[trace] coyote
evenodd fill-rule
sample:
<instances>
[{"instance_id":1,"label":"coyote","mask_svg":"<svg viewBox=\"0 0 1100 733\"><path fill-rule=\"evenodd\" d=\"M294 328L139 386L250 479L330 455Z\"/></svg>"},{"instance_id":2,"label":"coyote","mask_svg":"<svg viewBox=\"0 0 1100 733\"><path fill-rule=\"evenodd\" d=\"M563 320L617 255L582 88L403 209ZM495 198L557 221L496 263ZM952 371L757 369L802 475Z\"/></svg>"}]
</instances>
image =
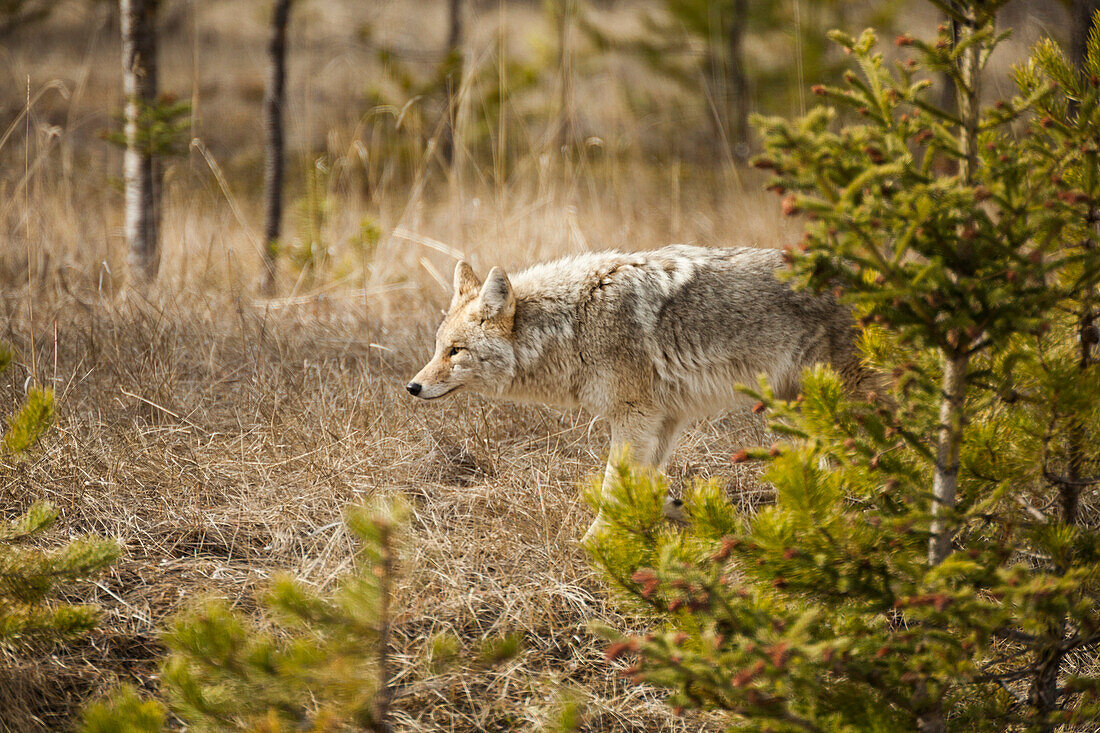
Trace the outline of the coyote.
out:
<instances>
[{"instance_id":1,"label":"coyote","mask_svg":"<svg viewBox=\"0 0 1100 733\"><path fill-rule=\"evenodd\" d=\"M797 395L802 369L819 362L831 364L853 390L866 378L855 344L856 328L850 313L831 296L792 290L774 276L783 259L778 250L675 245L649 252L625 253L614 251L583 254L534 266L510 277L495 266L482 283L469 265L460 261L455 268L452 300L436 336L434 356L406 386L409 393L423 400L438 399L464 388L489 396L587 409L610 422L612 442L603 491L614 475L613 462L628 447L637 463L660 471L680 432L692 421L745 403L737 384L753 384L764 373L779 398L792 399ZM599 514L585 537L602 524Z\"/></svg>"}]
</instances>

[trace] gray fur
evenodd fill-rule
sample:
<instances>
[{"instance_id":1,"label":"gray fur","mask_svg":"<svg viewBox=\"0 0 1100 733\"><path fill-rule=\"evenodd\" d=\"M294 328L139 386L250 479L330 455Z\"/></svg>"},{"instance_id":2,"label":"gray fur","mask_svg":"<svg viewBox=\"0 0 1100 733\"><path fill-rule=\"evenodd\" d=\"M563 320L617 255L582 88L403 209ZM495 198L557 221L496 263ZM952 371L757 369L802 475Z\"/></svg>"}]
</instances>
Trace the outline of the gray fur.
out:
<instances>
[{"instance_id":1,"label":"gray fur","mask_svg":"<svg viewBox=\"0 0 1100 733\"><path fill-rule=\"evenodd\" d=\"M612 427L612 460L628 445L635 460L660 469L683 428L692 421L744 403L738 384L756 384L759 374L765 374L780 398L795 397L803 369L816 363L831 363L854 389L865 377L855 345L855 329L849 312L832 297L794 291L774 276L783 259L777 250L745 248L712 249L675 244L656 251L636 253L605 252L580 255L532 267L510 277L496 267L481 286L464 262L455 269L456 295L438 332L435 356L412 381L422 386L421 398L433 400L463 386L491 396L584 408L607 419Z\"/></svg>"}]
</instances>

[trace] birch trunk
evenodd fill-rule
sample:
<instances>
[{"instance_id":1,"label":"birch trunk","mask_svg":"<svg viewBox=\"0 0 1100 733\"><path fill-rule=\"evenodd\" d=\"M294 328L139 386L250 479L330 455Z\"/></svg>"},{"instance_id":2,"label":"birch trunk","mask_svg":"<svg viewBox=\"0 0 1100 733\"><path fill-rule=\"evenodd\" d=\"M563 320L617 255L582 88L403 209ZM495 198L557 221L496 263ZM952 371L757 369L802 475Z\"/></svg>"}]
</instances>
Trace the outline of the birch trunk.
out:
<instances>
[{"instance_id":1,"label":"birch trunk","mask_svg":"<svg viewBox=\"0 0 1100 733\"><path fill-rule=\"evenodd\" d=\"M159 243L161 176L160 166L154 155L144 119L148 110L156 104L158 83L156 58L157 47L156 17L158 0L120 0L120 13L123 50L123 84L126 101L125 112L126 149L124 159L125 214L124 225L131 273L148 283L154 281L159 269L160 252Z\"/></svg>"},{"instance_id":2,"label":"birch trunk","mask_svg":"<svg viewBox=\"0 0 1100 733\"><path fill-rule=\"evenodd\" d=\"M264 235L265 239L264 256L265 271L263 289L266 295L274 294L276 287L278 243L281 235L285 157L284 111L286 78L286 39L291 0L276 0L268 45L269 71L264 100L265 157L264 180Z\"/></svg>"},{"instance_id":3,"label":"birch trunk","mask_svg":"<svg viewBox=\"0 0 1100 733\"><path fill-rule=\"evenodd\" d=\"M941 401L934 476L931 534L928 557L930 565L938 565L950 554L953 522L946 516L952 512L956 501L959 452L965 420L965 404L969 359L965 343L960 342L951 353L945 353ZM978 158L978 141L980 106L980 47L976 44L970 46L959 60L961 83L958 87L958 111L963 124L960 133L960 149L963 155L960 164L961 181L966 185L973 185ZM963 32L970 35L976 28L972 21Z\"/></svg>"},{"instance_id":4,"label":"birch trunk","mask_svg":"<svg viewBox=\"0 0 1100 733\"><path fill-rule=\"evenodd\" d=\"M964 403L966 394L966 379L969 357L965 355L948 359L945 365L943 379L943 393L940 406L935 468L932 489L933 495L931 533L929 548L929 565L939 565L951 552L953 522L949 516L955 507L959 464L959 453L965 419Z\"/></svg>"}]
</instances>

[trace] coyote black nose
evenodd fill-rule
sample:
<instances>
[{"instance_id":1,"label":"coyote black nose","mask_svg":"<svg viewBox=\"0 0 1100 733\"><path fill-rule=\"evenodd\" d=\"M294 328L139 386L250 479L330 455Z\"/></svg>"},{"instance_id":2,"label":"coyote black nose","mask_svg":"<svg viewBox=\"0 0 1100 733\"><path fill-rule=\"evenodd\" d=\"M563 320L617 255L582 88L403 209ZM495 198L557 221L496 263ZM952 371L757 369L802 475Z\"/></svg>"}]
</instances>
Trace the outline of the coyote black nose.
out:
<instances>
[{"instance_id":1,"label":"coyote black nose","mask_svg":"<svg viewBox=\"0 0 1100 733\"><path fill-rule=\"evenodd\" d=\"M422 385L416 382L410 382L406 387L407 390L411 395L416 396L422 391Z\"/></svg>"}]
</instances>

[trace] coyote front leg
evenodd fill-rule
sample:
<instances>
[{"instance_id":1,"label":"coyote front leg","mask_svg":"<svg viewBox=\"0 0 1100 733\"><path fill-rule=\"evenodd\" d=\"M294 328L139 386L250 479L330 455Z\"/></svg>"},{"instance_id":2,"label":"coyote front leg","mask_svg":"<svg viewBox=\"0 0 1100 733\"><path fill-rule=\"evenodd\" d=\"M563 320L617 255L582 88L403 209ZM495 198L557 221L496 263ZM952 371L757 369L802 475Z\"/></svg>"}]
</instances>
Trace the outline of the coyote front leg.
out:
<instances>
[{"instance_id":1,"label":"coyote front leg","mask_svg":"<svg viewBox=\"0 0 1100 733\"><path fill-rule=\"evenodd\" d=\"M658 471L662 470L676 439L683 427L684 421L678 416L672 415L632 416L611 420L611 445L601 492L603 501L609 500L616 473L616 464L629 452L630 457L638 466ZM601 509L581 540L587 540L605 524Z\"/></svg>"}]
</instances>

